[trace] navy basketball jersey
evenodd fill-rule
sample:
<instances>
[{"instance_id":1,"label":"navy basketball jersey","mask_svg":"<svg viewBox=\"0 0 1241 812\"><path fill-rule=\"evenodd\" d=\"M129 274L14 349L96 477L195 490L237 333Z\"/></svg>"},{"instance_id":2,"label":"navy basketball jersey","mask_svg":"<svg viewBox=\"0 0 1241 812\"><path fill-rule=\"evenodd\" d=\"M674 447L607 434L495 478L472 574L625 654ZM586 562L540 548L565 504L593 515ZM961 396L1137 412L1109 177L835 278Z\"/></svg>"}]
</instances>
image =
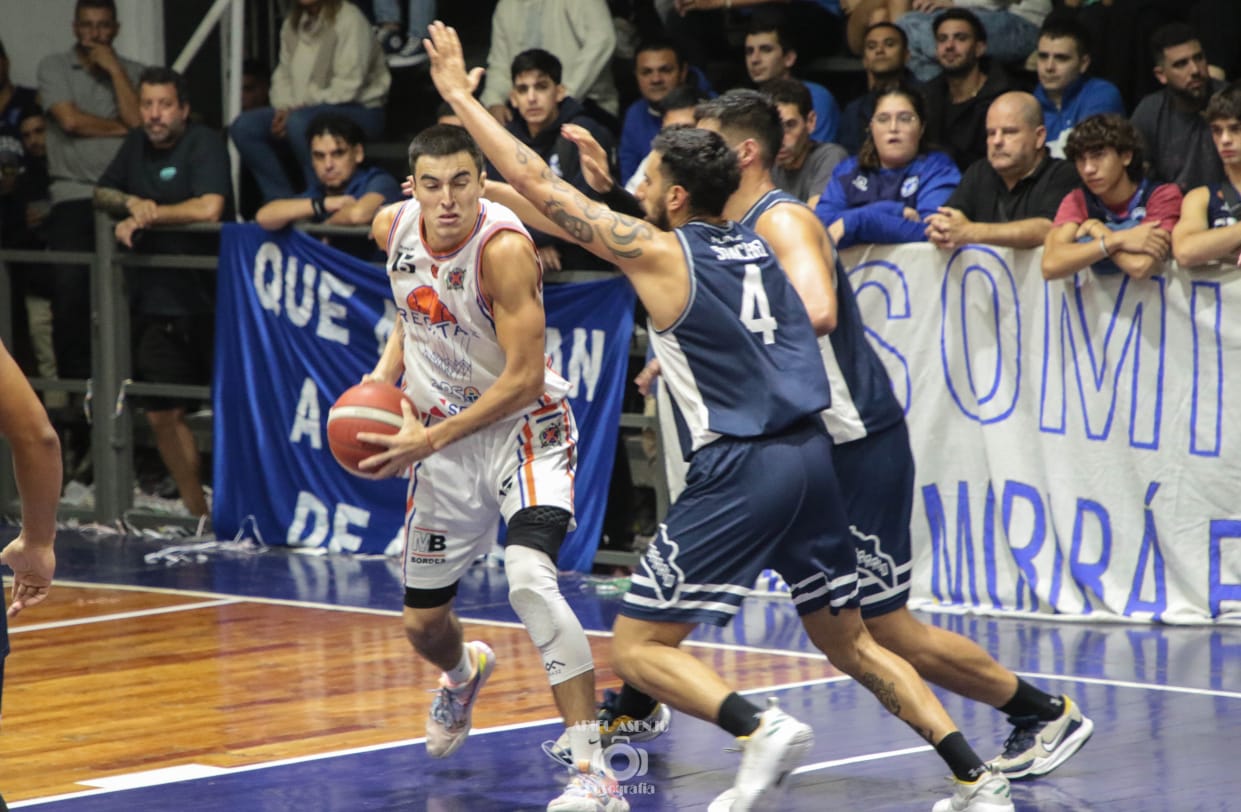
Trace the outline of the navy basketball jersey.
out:
<instances>
[{"instance_id":1,"label":"navy basketball jersey","mask_svg":"<svg viewBox=\"0 0 1241 812\"><path fill-rule=\"evenodd\" d=\"M1238 190L1226 179L1219 184L1208 184L1208 223L1211 228L1226 227L1241 221L1241 195Z\"/></svg>"},{"instance_id":2,"label":"navy basketball jersey","mask_svg":"<svg viewBox=\"0 0 1241 812\"><path fill-rule=\"evenodd\" d=\"M835 261L835 288L837 300L837 326L833 332L818 339L822 358L831 387L831 406L821 414L825 424L835 443L840 444L860 439L902 421L904 417L903 410L896 398L887 372L865 335L864 327L852 288L837 257ZM753 229L762 215L774 206L782 204L805 206L802 201L782 190L774 189L763 195L739 221L744 225Z\"/></svg>"},{"instance_id":3,"label":"navy basketball jersey","mask_svg":"<svg viewBox=\"0 0 1241 812\"><path fill-rule=\"evenodd\" d=\"M808 315L767 244L751 230L732 222L720 226L694 221L675 229L690 272L690 293L685 310L673 325L662 331L651 331L651 344L662 367L661 378L670 390L684 457L721 437L752 438L781 433L830 405L829 387Z\"/></svg>"}]
</instances>

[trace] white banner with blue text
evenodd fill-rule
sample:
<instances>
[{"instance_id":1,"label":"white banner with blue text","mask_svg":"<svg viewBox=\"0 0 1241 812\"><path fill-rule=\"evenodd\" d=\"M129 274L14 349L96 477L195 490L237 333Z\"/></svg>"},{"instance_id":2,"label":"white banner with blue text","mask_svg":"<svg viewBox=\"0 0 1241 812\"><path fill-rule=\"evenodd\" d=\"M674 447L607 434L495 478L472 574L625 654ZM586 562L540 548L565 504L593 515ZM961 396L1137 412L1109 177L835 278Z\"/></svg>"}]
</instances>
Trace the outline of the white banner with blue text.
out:
<instances>
[{"instance_id":1,"label":"white banner with blue text","mask_svg":"<svg viewBox=\"0 0 1241 812\"><path fill-rule=\"evenodd\" d=\"M1149 280L1082 272L1067 280L1043 281L1040 252L968 246L951 253L923 245L853 248L842 256L870 335L907 413L917 466L914 519L914 599L991 609L1107 615L1180 623L1241 617L1241 399L1227 394L1241 368L1241 272L1234 268L1178 269L1171 265Z\"/></svg>"},{"instance_id":2,"label":"white banner with blue text","mask_svg":"<svg viewBox=\"0 0 1241 812\"><path fill-rule=\"evenodd\" d=\"M408 480L404 478L377 482L352 476L335 463L326 444L326 417L335 398L373 368L396 321L386 272L296 231L269 233L255 225L229 224L223 228L219 268L214 403L214 527L220 538L232 537L251 516L264 542L364 553L392 552L402 524ZM617 440L633 322L634 295L624 278L546 287L547 348L552 366L571 383L570 400L580 430L575 491L577 529L565 540L559 559L560 568L589 571L600 537Z\"/></svg>"}]
</instances>

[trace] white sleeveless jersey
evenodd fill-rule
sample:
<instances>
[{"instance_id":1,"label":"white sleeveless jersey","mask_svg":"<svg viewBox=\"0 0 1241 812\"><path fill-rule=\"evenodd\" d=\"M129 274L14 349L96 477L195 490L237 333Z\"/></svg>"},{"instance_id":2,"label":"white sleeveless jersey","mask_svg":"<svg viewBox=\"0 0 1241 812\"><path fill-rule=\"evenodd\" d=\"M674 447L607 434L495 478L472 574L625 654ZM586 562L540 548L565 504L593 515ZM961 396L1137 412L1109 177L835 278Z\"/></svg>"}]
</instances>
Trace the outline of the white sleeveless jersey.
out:
<instances>
[{"instance_id":1,"label":"white sleeveless jersey","mask_svg":"<svg viewBox=\"0 0 1241 812\"><path fill-rule=\"evenodd\" d=\"M441 419L455 415L475 402L497 379L505 367L505 354L498 341L490 305L481 293L482 257L485 243L499 231L509 230L530 236L512 210L491 201L480 200L480 211L470 235L456 247L440 254L432 251L423 240L421 210L417 201L411 199L401 207L390 229L387 242L387 271L404 334L404 389L422 414ZM529 406L530 411L565 398L569 385L549 364L545 375L544 396ZM505 269L488 269L495 274Z\"/></svg>"}]
</instances>

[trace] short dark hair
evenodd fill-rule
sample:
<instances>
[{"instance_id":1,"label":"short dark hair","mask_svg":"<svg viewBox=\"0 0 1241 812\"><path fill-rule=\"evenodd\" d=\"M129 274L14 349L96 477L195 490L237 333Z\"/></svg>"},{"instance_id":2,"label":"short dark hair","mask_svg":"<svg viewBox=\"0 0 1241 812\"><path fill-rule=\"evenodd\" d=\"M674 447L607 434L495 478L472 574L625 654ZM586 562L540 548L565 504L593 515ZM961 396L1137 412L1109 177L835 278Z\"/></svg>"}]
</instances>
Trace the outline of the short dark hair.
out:
<instances>
[{"instance_id":1,"label":"short dark hair","mask_svg":"<svg viewBox=\"0 0 1241 812\"><path fill-rule=\"evenodd\" d=\"M909 51L908 37L905 31L893 22L885 20L869 24L865 29L863 33L863 41L873 31L882 28L889 28L896 32L904 50Z\"/></svg>"},{"instance_id":2,"label":"short dark hair","mask_svg":"<svg viewBox=\"0 0 1241 812\"><path fill-rule=\"evenodd\" d=\"M946 10L937 15L933 21L933 34L937 35L940 27L945 22L952 20L957 20L965 22L970 25L976 40L983 42L987 42L987 33L980 20L974 13L965 8L955 7Z\"/></svg>"},{"instance_id":3,"label":"short dark hair","mask_svg":"<svg viewBox=\"0 0 1241 812\"><path fill-rule=\"evenodd\" d=\"M672 38L661 36L655 36L641 40L637 46L634 53L635 60L638 55L644 52L671 51L675 54L679 66L687 65L687 55L680 43Z\"/></svg>"},{"instance_id":4,"label":"short dark hair","mask_svg":"<svg viewBox=\"0 0 1241 812\"><path fill-rule=\"evenodd\" d=\"M785 51L796 51L797 48L786 20L781 9L773 9L761 8L752 14L746 30L746 36L767 33L774 33L781 48Z\"/></svg>"},{"instance_id":5,"label":"short dark hair","mask_svg":"<svg viewBox=\"0 0 1241 812\"><path fill-rule=\"evenodd\" d=\"M114 0L76 0L74 15L75 20L82 9L98 9L110 11L114 19L117 17L117 10Z\"/></svg>"},{"instance_id":6,"label":"short dark hair","mask_svg":"<svg viewBox=\"0 0 1241 812\"><path fill-rule=\"evenodd\" d=\"M263 63L256 59L247 59L243 61L242 70L242 75L245 76L249 75L259 77L266 81L270 81L270 72Z\"/></svg>"},{"instance_id":7,"label":"short dark hair","mask_svg":"<svg viewBox=\"0 0 1241 812\"><path fill-rule=\"evenodd\" d=\"M550 77L556 85L560 85L562 78L562 63L555 55L543 49L537 48L532 48L519 53L513 60L511 67L511 78L514 82L520 74L532 71L539 71Z\"/></svg>"},{"instance_id":8,"label":"short dark hair","mask_svg":"<svg viewBox=\"0 0 1241 812\"><path fill-rule=\"evenodd\" d=\"M4 47L3 41L0 39L0 58L7 58L7 53Z\"/></svg>"},{"instance_id":9,"label":"short dark hair","mask_svg":"<svg viewBox=\"0 0 1241 812\"><path fill-rule=\"evenodd\" d=\"M813 100L809 90L803 82L790 78L772 79L762 85L762 92L769 97L774 104L795 104L803 118L807 117L813 110Z\"/></svg>"},{"instance_id":10,"label":"short dark hair","mask_svg":"<svg viewBox=\"0 0 1241 812\"><path fill-rule=\"evenodd\" d=\"M697 119L713 119L719 121L721 129L730 134L753 139L760 146L763 168L770 168L781 146L783 129L778 110L770 97L760 91L749 89L733 89L714 99L704 102L697 107L695 113Z\"/></svg>"},{"instance_id":11,"label":"short dark hair","mask_svg":"<svg viewBox=\"0 0 1241 812\"><path fill-rule=\"evenodd\" d=\"M901 83L880 91L874 97L874 110L878 107L880 100L891 95L901 96L909 101L922 125L922 130L918 145L918 155L925 154L930 148L927 124L925 100L921 92L905 83ZM859 150L857 158L859 167L869 170L879 169L881 165L869 122L868 120L864 140Z\"/></svg>"},{"instance_id":12,"label":"short dark hair","mask_svg":"<svg viewBox=\"0 0 1241 812\"><path fill-rule=\"evenodd\" d=\"M184 77L178 72L170 68L159 66L151 66L143 69L139 77L138 85L173 85L178 103L184 105L189 104L188 86Z\"/></svg>"},{"instance_id":13,"label":"short dark hair","mask_svg":"<svg viewBox=\"0 0 1241 812\"><path fill-rule=\"evenodd\" d=\"M1045 21L1039 33L1039 38L1062 39L1068 38L1074 40L1079 57L1090 55L1092 47L1091 35L1088 29L1074 17L1052 13Z\"/></svg>"},{"instance_id":14,"label":"short dark hair","mask_svg":"<svg viewBox=\"0 0 1241 812\"><path fill-rule=\"evenodd\" d=\"M1175 22L1166 24L1155 30L1150 39L1150 47L1152 59L1156 65L1163 65L1165 49L1200 40L1197 33L1189 24Z\"/></svg>"},{"instance_id":15,"label":"short dark hair","mask_svg":"<svg viewBox=\"0 0 1241 812\"><path fill-rule=\"evenodd\" d=\"M718 133L683 125L662 129L652 142L651 150L659 154L661 170L670 183L684 187L689 194L691 214L720 217L728 199L737 189L740 183L740 168L735 154Z\"/></svg>"},{"instance_id":16,"label":"short dark hair","mask_svg":"<svg viewBox=\"0 0 1241 812\"><path fill-rule=\"evenodd\" d=\"M1116 114L1096 114L1079 123L1073 128L1065 144L1065 154L1067 159L1074 162L1088 152L1112 147L1118 153L1131 152L1133 157L1126 171L1132 181L1141 181L1145 173L1143 140L1139 132L1126 117Z\"/></svg>"},{"instance_id":17,"label":"short dark hair","mask_svg":"<svg viewBox=\"0 0 1241 812\"><path fill-rule=\"evenodd\" d=\"M694 108L700 103L708 99L709 95L695 84L687 83L673 88L660 100L651 104L652 108L661 115L665 114L670 111Z\"/></svg>"},{"instance_id":18,"label":"short dark hair","mask_svg":"<svg viewBox=\"0 0 1241 812\"><path fill-rule=\"evenodd\" d=\"M1241 80L1220 90L1212 96L1205 110L1205 117L1208 123L1231 118L1241 120Z\"/></svg>"},{"instance_id":19,"label":"short dark hair","mask_svg":"<svg viewBox=\"0 0 1241 812\"><path fill-rule=\"evenodd\" d=\"M484 157L477 144L464 128L449 124L436 124L421 131L412 139L408 151L410 172L414 172L418 158L425 156L440 157L454 155L460 152L467 152L474 162L479 173L484 170Z\"/></svg>"},{"instance_id":20,"label":"short dark hair","mask_svg":"<svg viewBox=\"0 0 1241 812\"><path fill-rule=\"evenodd\" d=\"M328 136L341 139L349 146L365 145L365 133L361 126L354 120L339 113L331 112L326 112L315 116L311 121L307 129L306 136L308 146L315 137Z\"/></svg>"}]
</instances>

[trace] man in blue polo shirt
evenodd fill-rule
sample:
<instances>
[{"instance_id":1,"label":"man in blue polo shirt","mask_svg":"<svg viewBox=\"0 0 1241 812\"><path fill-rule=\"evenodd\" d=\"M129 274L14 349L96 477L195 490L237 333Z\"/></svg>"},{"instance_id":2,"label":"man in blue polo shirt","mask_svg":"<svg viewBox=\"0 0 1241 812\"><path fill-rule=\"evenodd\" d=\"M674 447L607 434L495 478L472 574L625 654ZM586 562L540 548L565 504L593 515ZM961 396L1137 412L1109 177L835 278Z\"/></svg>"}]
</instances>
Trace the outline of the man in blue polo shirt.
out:
<instances>
[{"instance_id":1,"label":"man in blue polo shirt","mask_svg":"<svg viewBox=\"0 0 1241 812\"><path fill-rule=\"evenodd\" d=\"M1047 20L1040 32L1036 54L1039 83L1034 92L1041 106L1048 148L1054 158L1063 158L1065 143L1075 124L1095 114L1107 113L1126 114L1120 91L1109 81L1084 75L1090 64L1090 35L1086 28L1074 19L1053 17Z\"/></svg>"},{"instance_id":2,"label":"man in blue polo shirt","mask_svg":"<svg viewBox=\"0 0 1241 812\"><path fill-rule=\"evenodd\" d=\"M316 179L305 192L297 197L271 200L255 213L258 224L269 230L277 230L297 221L308 221L338 225L369 225L380 207L404 199L399 185L391 175L376 167L365 164L364 134L360 126L351 119L334 113L324 113L310 123L307 136Z\"/></svg>"}]
</instances>

